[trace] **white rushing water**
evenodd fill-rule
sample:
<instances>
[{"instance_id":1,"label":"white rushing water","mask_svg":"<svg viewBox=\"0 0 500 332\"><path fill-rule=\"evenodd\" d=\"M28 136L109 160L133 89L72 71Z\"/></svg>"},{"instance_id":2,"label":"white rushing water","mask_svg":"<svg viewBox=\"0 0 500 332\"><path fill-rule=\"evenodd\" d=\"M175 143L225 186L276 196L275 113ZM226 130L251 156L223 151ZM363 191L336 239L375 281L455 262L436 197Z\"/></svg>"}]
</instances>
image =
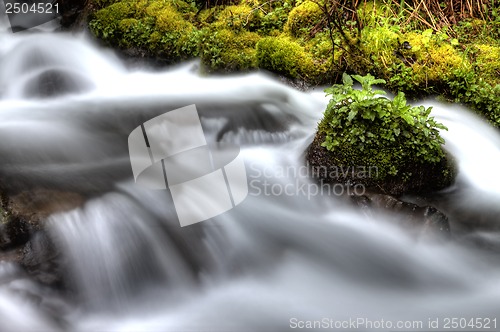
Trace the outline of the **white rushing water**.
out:
<instances>
[{"instance_id":1,"label":"white rushing water","mask_svg":"<svg viewBox=\"0 0 500 332\"><path fill-rule=\"evenodd\" d=\"M321 93L307 94L293 90L260 73L222 78L199 77L195 62L167 71L128 71L112 54L93 45L83 37L58 34L3 34L0 58L0 172L4 182L22 191L42 187L82 193L90 198L83 207L48 218L49 235L63 256L63 266L71 291L62 296L30 279L14 263L0 262L0 331L284 331L297 326L299 321L320 320L332 329L345 330L346 326L334 326L353 319L359 330L406 330L430 330L437 319L442 329L448 318L492 320L500 330L500 280L498 219L500 194L500 134L462 107L430 102L434 107L433 115L450 129L442 134L460 169L455 186L436 195L434 203L449 215L453 235L451 241L417 241L389 221L399 216L367 216L338 196L298 191L301 184L312 190L316 187L301 173L280 174L284 170L301 170L304 155L326 103ZM233 210L198 224L180 228L169 192L144 189L134 184L127 149L128 134L141 123L161 113L196 103L208 139L240 143L250 183L248 198ZM278 188L292 188L292 195L266 192L264 180ZM482 227L473 227L479 219Z\"/></svg>"}]
</instances>

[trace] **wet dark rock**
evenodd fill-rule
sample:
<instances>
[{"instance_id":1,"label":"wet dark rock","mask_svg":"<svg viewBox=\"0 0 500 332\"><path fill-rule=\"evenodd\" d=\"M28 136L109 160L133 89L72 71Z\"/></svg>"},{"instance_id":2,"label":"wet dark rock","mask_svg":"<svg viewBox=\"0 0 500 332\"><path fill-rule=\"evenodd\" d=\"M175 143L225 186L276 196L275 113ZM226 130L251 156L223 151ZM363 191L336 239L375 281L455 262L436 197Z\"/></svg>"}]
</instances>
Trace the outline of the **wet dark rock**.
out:
<instances>
[{"instance_id":1,"label":"wet dark rock","mask_svg":"<svg viewBox=\"0 0 500 332\"><path fill-rule=\"evenodd\" d=\"M70 210L83 205L84 201L83 197L75 193L41 189L34 189L9 196L4 196L2 200L0 227L0 261L8 261L20 264L33 279L47 286L59 289L64 289L63 274L60 269L60 256L56 248L44 229L44 222L51 214Z\"/></svg>"},{"instance_id":2,"label":"wet dark rock","mask_svg":"<svg viewBox=\"0 0 500 332\"><path fill-rule=\"evenodd\" d=\"M64 288L63 275L64 275L61 270L60 255L53 243L45 231L42 230L35 233L30 240L26 244L23 249L23 256L21 264L32 278L42 284L60 289Z\"/></svg>"},{"instance_id":3,"label":"wet dark rock","mask_svg":"<svg viewBox=\"0 0 500 332\"><path fill-rule=\"evenodd\" d=\"M25 220L33 230L37 230L41 229L40 223L50 215L54 213L68 211L83 205L85 198L76 193L45 189L31 189L33 190L24 191L18 194L10 196L5 200L4 206L9 214L17 218Z\"/></svg>"},{"instance_id":4,"label":"wet dark rock","mask_svg":"<svg viewBox=\"0 0 500 332\"><path fill-rule=\"evenodd\" d=\"M0 250L8 250L24 244L29 240L30 228L28 224L24 219L15 217L10 215L3 215L0 224Z\"/></svg>"},{"instance_id":5,"label":"wet dark rock","mask_svg":"<svg viewBox=\"0 0 500 332\"><path fill-rule=\"evenodd\" d=\"M386 212L398 214L397 222L399 226L417 236L440 235L448 237L450 233L450 227L448 217L442 212L431 206L420 206L415 204L402 201L393 196L373 193L365 193L365 195L359 196L351 196L352 201L358 206L362 208L365 213L371 214L371 212Z\"/></svg>"},{"instance_id":6,"label":"wet dark rock","mask_svg":"<svg viewBox=\"0 0 500 332\"><path fill-rule=\"evenodd\" d=\"M21 262L23 253L22 252L22 247L17 247L13 249L0 249L0 262L10 262L19 263Z\"/></svg>"},{"instance_id":7,"label":"wet dark rock","mask_svg":"<svg viewBox=\"0 0 500 332\"><path fill-rule=\"evenodd\" d=\"M60 6L61 21L60 23L62 26L67 28L72 26L77 25L83 21L88 14L89 10L89 6L91 5L92 1L84 0L58 0L59 8Z\"/></svg>"},{"instance_id":8,"label":"wet dark rock","mask_svg":"<svg viewBox=\"0 0 500 332\"><path fill-rule=\"evenodd\" d=\"M317 174L317 180L327 183L340 183L354 185L361 185L366 188L379 193L398 196L407 193L429 193L441 190L452 185L456 176L457 168L454 159L445 150L445 156L439 163L419 162L409 162L398 169L399 174L409 174L408 178L403 178L399 175L387 175L382 180L370 173L370 168L374 167L376 175L382 170L371 165L338 165L336 162L338 156L321 145L325 139L325 135L318 132L313 141L306 151L306 160L309 166L313 170L311 174Z\"/></svg>"}]
</instances>

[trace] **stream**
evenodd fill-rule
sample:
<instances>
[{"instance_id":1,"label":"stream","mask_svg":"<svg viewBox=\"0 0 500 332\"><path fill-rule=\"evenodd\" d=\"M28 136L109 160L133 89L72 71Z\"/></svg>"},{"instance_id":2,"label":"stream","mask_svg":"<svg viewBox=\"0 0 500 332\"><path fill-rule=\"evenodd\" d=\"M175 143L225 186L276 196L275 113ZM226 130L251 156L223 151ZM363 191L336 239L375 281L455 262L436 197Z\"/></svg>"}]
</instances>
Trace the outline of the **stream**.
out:
<instances>
[{"instance_id":1,"label":"stream","mask_svg":"<svg viewBox=\"0 0 500 332\"><path fill-rule=\"evenodd\" d=\"M450 129L442 132L448 150L456 160L459 170L455 185L429 197L407 196L406 200L434 206L448 216L451 230L450 239L416 238L397 226L398 213L366 213L335 193L317 193L318 186L304 173L304 155L328 101L321 89L307 93L300 92L263 73L215 77L200 75L197 61L162 70L138 66L128 67L110 51L96 45L86 36L43 31L11 34L2 16L0 46L0 183L16 193L42 189L79 194L86 202L77 208L50 215L46 221L47 236L61 254L59 268L63 273L67 291L60 292L31 278L16 262L0 261L0 331L285 331L302 327L312 330L394 330L419 331L461 329L471 331L500 329L500 133L463 106L428 100L421 103L433 107L432 115ZM230 211L198 223L181 228L170 191L147 189L134 182L128 148L128 136L135 128L155 117L178 108L195 104L208 143L223 142L239 146L248 181L248 196Z\"/></svg>"}]
</instances>

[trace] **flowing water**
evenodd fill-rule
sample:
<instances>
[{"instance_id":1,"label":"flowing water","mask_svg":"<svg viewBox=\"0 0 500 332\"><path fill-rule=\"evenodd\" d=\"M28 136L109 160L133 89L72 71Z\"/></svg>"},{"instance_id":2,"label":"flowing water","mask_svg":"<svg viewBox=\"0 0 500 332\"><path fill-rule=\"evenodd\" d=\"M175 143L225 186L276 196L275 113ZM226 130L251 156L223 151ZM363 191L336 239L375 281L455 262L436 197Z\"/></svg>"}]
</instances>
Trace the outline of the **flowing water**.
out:
<instances>
[{"instance_id":1,"label":"flowing water","mask_svg":"<svg viewBox=\"0 0 500 332\"><path fill-rule=\"evenodd\" d=\"M14 34L0 33L0 171L3 183L19 192L41 188L78 193L88 198L83 207L48 217L49 236L63 256L62 264L69 291L62 294L31 279L14 263L0 262L0 331L285 331L303 321L330 319L328 327L344 330L349 319L359 322L357 330L429 330L437 319L442 329L448 317L490 319L490 331L500 323L500 219L500 134L463 107L431 101L434 116L450 129L444 133L447 148L456 159L460 170L455 186L426 199L448 215L453 236L448 241L415 238L394 225L400 215L366 214L334 194L314 194L314 185L303 173L304 154L327 102L321 91L302 94L262 74L214 78L199 76L196 61L165 71L127 68L109 52L91 44L85 37L50 33ZM233 210L198 224L180 228L169 191L144 189L133 182L127 146L128 133L145 121L173 109L196 103L207 139L240 144L250 183L248 198ZM294 190L279 194L280 187ZM309 190L293 192L302 185Z\"/></svg>"}]
</instances>

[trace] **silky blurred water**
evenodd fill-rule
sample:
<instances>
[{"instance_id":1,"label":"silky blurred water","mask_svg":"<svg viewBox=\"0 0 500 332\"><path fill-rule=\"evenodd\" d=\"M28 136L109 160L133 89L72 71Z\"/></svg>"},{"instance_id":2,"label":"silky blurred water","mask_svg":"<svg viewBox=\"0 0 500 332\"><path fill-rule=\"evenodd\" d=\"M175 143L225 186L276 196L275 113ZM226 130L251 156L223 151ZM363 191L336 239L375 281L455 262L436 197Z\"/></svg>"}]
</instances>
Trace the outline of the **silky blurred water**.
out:
<instances>
[{"instance_id":1,"label":"silky blurred water","mask_svg":"<svg viewBox=\"0 0 500 332\"><path fill-rule=\"evenodd\" d=\"M313 182L301 173L284 176L275 170L303 168L305 152L327 102L322 92L300 93L261 73L218 78L199 76L196 61L163 71L129 70L113 54L94 45L83 36L70 36L62 33L10 34L4 19L0 36L0 171L3 181L21 191L41 187L84 194L88 199L83 207L48 218L48 233L62 255L71 293L62 295L30 279L17 265L0 261L0 331L285 331L307 321L329 319L338 322L364 319L358 330L406 330L396 326L397 322L413 324L408 330L430 330L430 320L439 319L441 329L450 317L500 320L499 249L500 133L463 107L426 100L425 105L434 105L433 115L450 129L442 133L448 149L456 159L460 171L455 186L431 197L432 203L449 215L453 238L445 242L413 237L394 225L399 215L366 215L338 196L294 192L301 185L314 189ZM208 140L239 143L251 184L248 198L233 210L198 224L180 228L169 192L144 189L133 182L127 147L127 135L141 123L161 113L195 103ZM265 194L264 181L280 189L289 184L293 194ZM383 328L372 323L385 320Z\"/></svg>"}]
</instances>

